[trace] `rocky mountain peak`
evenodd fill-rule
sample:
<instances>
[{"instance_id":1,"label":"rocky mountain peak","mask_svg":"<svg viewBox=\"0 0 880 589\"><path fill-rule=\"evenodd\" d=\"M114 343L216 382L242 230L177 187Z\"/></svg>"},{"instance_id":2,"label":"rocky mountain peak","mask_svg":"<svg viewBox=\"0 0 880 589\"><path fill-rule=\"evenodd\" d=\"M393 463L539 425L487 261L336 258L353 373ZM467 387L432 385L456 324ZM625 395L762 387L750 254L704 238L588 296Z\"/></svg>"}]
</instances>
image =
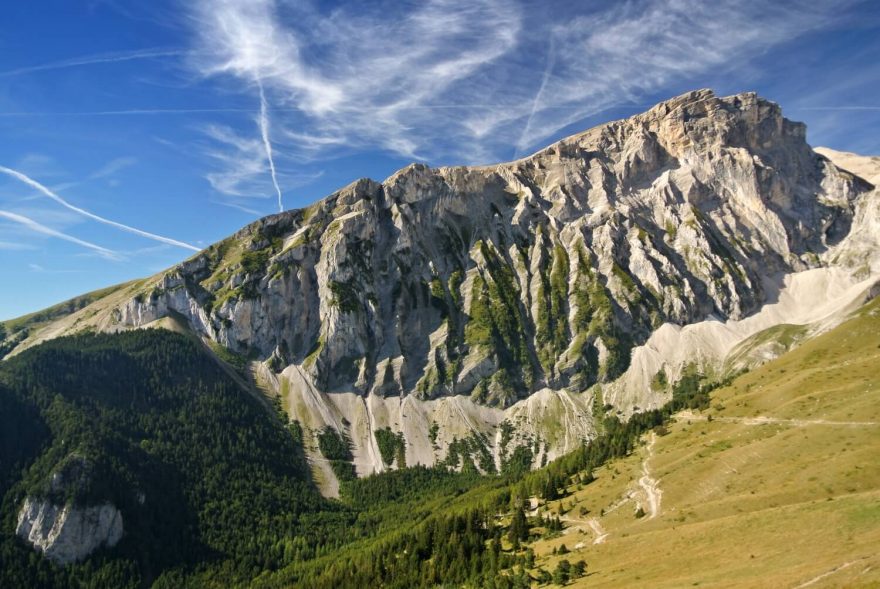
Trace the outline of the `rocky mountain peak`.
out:
<instances>
[{"instance_id":1,"label":"rocky mountain peak","mask_svg":"<svg viewBox=\"0 0 880 589\"><path fill-rule=\"evenodd\" d=\"M591 405L601 403L601 390L629 369L631 351L664 324L681 326L711 318L737 321L760 309L769 299L764 287L772 276L827 265L829 252L843 242L871 184L838 168L807 146L804 125L785 119L779 106L750 92L721 98L706 89L683 94L630 118L604 124L562 140L526 158L493 166L432 168L413 163L380 183L363 178L307 208L265 217L149 282L137 292L87 320L107 329L141 326L173 314L197 333L237 355L257 361L262 380L284 397L291 415L314 433L328 426L351 437L360 473L384 468L373 431L388 426L406 438L408 459L429 464L439 460L434 450L463 437L494 435L503 415L541 399L542 413L556 402L564 413L583 417L577 436L589 436ZM562 439L528 418L517 427L546 441L545 455L562 450ZM431 442L426 435L432 420L449 426Z\"/></svg>"}]
</instances>

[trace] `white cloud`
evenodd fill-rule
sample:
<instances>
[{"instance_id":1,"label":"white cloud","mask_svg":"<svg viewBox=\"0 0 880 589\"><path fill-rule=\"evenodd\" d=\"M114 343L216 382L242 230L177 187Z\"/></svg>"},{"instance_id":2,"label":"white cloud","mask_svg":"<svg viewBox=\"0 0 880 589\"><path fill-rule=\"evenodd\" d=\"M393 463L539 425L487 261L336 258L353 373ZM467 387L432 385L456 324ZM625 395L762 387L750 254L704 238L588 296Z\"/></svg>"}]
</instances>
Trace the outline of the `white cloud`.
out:
<instances>
[{"instance_id":1,"label":"white cloud","mask_svg":"<svg viewBox=\"0 0 880 589\"><path fill-rule=\"evenodd\" d=\"M137 163L137 158L127 156L115 158L108 162L100 168L89 175L89 179L98 179L111 176L124 169L134 165Z\"/></svg>"},{"instance_id":2,"label":"white cloud","mask_svg":"<svg viewBox=\"0 0 880 589\"><path fill-rule=\"evenodd\" d=\"M32 245L19 242L0 241L0 250L14 251L29 250L36 249Z\"/></svg>"},{"instance_id":3,"label":"white cloud","mask_svg":"<svg viewBox=\"0 0 880 589\"><path fill-rule=\"evenodd\" d=\"M320 150L380 148L411 158L452 158L469 162L533 148L562 129L619 103L636 101L678 83L694 82L724 66L740 66L770 47L832 21L836 11L849 0L810 3L745 0L646 0L566 6L565 10L507 0L428 0L417 3L351 3L328 10L307 3L282 0L199 0L190 16L196 39L191 64L203 75L235 78L256 96L260 83L275 101L294 111L273 111L276 163L307 160Z\"/></svg>"},{"instance_id":4,"label":"white cloud","mask_svg":"<svg viewBox=\"0 0 880 589\"><path fill-rule=\"evenodd\" d=\"M255 137L243 137L230 127L218 125L212 125L205 128L204 132L212 141L212 146L206 153L218 163L216 170L207 174L207 179L215 190L225 195L246 198L263 198L265 194L260 179L266 172L264 147L261 140Z\"/></svg>"},{"instance_id":5,"label":"white cloud","mask_svg":"<svg viewBox=\"0 0 880 589\"><path fill-rule=\"evenodd\" d=\"M269 198L270 193L276 196L281 210L281 183L289 189L307 184L319 178L324 173L319 170L304 169L299 165L291 165L286 168L290 171L274 170L269 164L268 154L272 154L272 164L274 165L276 155L268 142L269 120L266 120L266 137L262 132L262 122L258 113L256 121L258 133L244 136L230 127L222 125L209 125L201 130L211 142L204 152L214 161L213 169L205 176L215 191L227 197L240 200L263 199ZM284 158L290 164L290 158Z\"/></svg>"},{"instance_id":6,"label":"white cloud","mask_svg":"<svg viewBox=\"0 0 880 589\"><path fill-rule=\"evenodd\" d=\"M419 5L401 18L389 18L386 5L340 7L324 15L302 3L278 3L268 0L243 3L230 1L198 3L192 19L199 40L191 64L205 76L229 74L249 84L255 96L261 82L282 105L295 109L285 121L276 116L277 136L289 141L275 149L289 159L309 159L318 146L377 147L414 157L421 141L416 138L415 120L430 122L433 117L429 105L459 81L465 80L514 47L522 24L519 6L507 0L433 0Z\"/></svg>"},{"instance_id":7,"label":"white cloud","mask_svg":"<svg viewBox=\"0 0 880 589\"><path fill-rule=\"evenodd\" d=\"M252 208L241 205L237 203L233 202L219 201L212 201L219 205L224 206L238 210L249 214L257 217L261 217L265 215L265 213Z\"/></svg>"}]
</instances>

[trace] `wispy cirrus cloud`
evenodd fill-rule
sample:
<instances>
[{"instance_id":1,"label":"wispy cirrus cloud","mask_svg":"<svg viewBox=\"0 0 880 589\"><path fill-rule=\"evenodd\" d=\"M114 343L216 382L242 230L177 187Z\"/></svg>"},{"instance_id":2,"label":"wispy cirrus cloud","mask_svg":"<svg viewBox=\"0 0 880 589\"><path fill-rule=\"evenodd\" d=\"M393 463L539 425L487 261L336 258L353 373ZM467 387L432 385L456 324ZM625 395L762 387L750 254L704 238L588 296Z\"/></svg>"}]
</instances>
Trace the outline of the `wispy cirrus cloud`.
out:
<instances>
[{"instance_id":1,"label":"wispy cirrus cloud","mask_svg":"<svg viewBox=\"0 0 880 589\"><path fill-rule=\"evenodd\" d=\"M136 164L138 160L134 157L130 156L125 156L121 157L117 157L109 161L98 169L93 172L89 175L89 179L95 180L112 176L123 170Z\"/></svg>"},{"instance_id":2,"label":"wispy cirrus cloud","mask_svg":"<svg viewBox=\"0 0 880 589\"><path fill-rule=\"evenodd\" d=\"M294 111L279 111L273 118L276 155L305 158L337 149L381 148L410 158L434 158L474 163L532 149L560 130L615 105L642 101L644 96L734 64L741 65L771 47L829 23L850 0L803 3L792 0L770 3L754 0L634 0L616 3L588 3L564 10L506 0L429 0L419 3L346 4L327 10L307 2L203 0L195 2L190 21L197 39L190 62L201 75L237 79L256 94L258 84L280 104Z\"/></svg>"},{"instance_id":3,"label":"wispy cirrus cloud","mask_svg":"<svg viewBox=\"0 0 880 589\"><path fill-rule=\"evenodd\" d=\"M257 198L261 196L265 183L260 181L266 171L264 147L261 140L254 136L245 136L228 126L222 125L209 125L202 130L211 142L206 154L215 161L214 171L209 172L206 177L213 188L223 195L245 198Z\"/></svg>"},{"instance_id":4,"label":"wispy cirrus cloud","mask_svg":"<svg viewBox=\"0 0 880 589\"><path fill-rule=\"evenodd\" d=\"M259 217L264 215L264 212L239 204L235 202L227 202L219 200L216 200L212 203L235 209L248 214Z\"/></svg>"},{"instance_id":5,"label":"wispy cirrus cloud","mask_svg":"<svg viewBox=\"0 0 880 589\"><path fill-rule=\"evenodd\" d=\"M112 250L78 238L51 228L36 221L28 217L12 212L0 210L0 218L19 224L34 232L67 241L83 247L97 253L106 259L118 260L122 257L116 252Z\"/></svg>"},{"instance_id":6,"label":"wispy cirrus cloud","mask_svg":"<svg viewBox=\"0 0 880 589\"><path fill-rule=\"evenodd\" d=\"M280 185L284 185L289 189L305 185L317 179L324 173L320 170L303 169L286 158L286 170L275 170L275 155L269 142L269 119L261 120L258 113L256 120L257 132L248 136L226 125L208 125L202 130L209 141L204 153L214 162L206 176L213 189L225 197L233 207L241 210L254 211L253 207L243 204L267 198L271 192L276 197L279 210L283 209ZM263 132L263 122L265 122L265 136Z\"/></svg>"},{"instance_id":7,"label":"wispy cirrus cloud","mask_svg":"<svg viewBox=\"0 0 880 589\"><path fill-rule=\"evenodd\" d=\"M232 75L255 86L259 83L271 88L282 104L295 108L308 126L307 134L314 143L341 143L351 148L368 144L417 158L419 145L413 123L433 118L424 108L459 81L465 80L515 47L522 24L520 5L508 0L431 0L397 16L388 14L389 4L352 4L324 13L306 3L282 3L266 0L243 3L229 1L197 3L191 18L198 38L193 64L204 76ZM281 126L302 131L293 121L277 121ZM297 150L302 146L292 142L287 149Z\"/></svg>"},{"instance_id":8,"label":"wispy cirrus cloud","mask_svg":"<svg viewBox=\"0 0 880 589\"><path fill-rule=\"evenodd\" d=\"M35 249L33 245L20 242L0 241L0 250L13 251L31 250Z\"/></svg>"},{"instance_id":9,"label":"wispy cirrus cloud","mask_svg":"<svg viewBox=\"0 0 880 589\"><path fill-rule=\"evenodd\" d=\"M88 175L85 179L91 181L95 180L108 179L108 184L115 185L119 182L114 177L119 172L137 163L137 158L127 156L125 157L117 157L112 159L102 166ZM51 190L56 193L63 192L73 187L81 185L83 181L69 181L58 184L53 184Z\"/></svg>"},{"instance_id":10,"label":"wispy cirrus cloud","mask_svg":"<svg viewBox=\"0 0 880 589\"><path fill-rule=\"evenodd\" d=\"M139 229L132 226L117 222L98 215L72 204L44 185L24 174L16 170L0 165L0 172L9 176L31 187L67 209L87 218L109 226L159 242L195 251L200 251L200 249L187 243Z\"/></svg>"},{"instance_id":11,"label":"wispy cirrus cloud","mask_svg":"<svg viewBox=\"0 0 880 589\"><path fill-rule=\"evenodd\" d=\"M671 85L722 71L741 71L748 67L749 60L774 46L811 31L817 27L832 25L835 10L853 2L847 0L819 2L808 5L797 2L723 1L707 3L696 0L669 0L614 4L602 13L582 16L553 27L551 32L559 49L558 66L542 93L542 103L519 144L534 146L548 135L621 101L636 102L647 93L658 92Z\"/></svg>"},{"instance_id":12,"label":"wispy cirrus cloud","mask_svg":"<svg viewBox=\"0 0 880 589\"><path fill-rule=\"evenodd\" d=\"M0 112L0 117L6 118L69 117L115 117L138 116L181 115L204 114L243 113L250 113L252 109L234 108L147 108L143 109L126 109L91 111L14 111Z\"/></svg>"}]
</instances>

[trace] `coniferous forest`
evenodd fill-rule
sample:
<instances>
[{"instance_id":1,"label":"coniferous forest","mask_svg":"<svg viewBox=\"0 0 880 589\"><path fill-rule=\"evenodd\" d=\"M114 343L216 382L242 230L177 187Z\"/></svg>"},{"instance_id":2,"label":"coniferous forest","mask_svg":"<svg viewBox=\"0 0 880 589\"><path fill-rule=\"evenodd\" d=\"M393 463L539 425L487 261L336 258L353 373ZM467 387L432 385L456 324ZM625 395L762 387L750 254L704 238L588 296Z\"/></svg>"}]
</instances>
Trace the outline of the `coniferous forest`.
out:
<instances>
[{"instance_id":1,"label":"coniferous forest","mask_svg":"<svg viewBox=\"0 0 880 589\"><path fill-rule=\"evenodd\" d=\"M564 561L561 570L534 578L526 572L535 562L527 541L537 535L559 533L559 520L526 517L523 509L530 496L558 499L574 481L589 485L589 472L609 459L630 453L642 432L662 424L673 408L701 405L709 397L697 379L682 381L668 409L641 413L625 424L612 417L605 420L602 435L539 471L527 471L528 456L516 458L498 475L482 476L475 468L413 467L343 482L340 501L324 499L312 484L297 429L286 426L282 417L247 390L229 367L222 364L195 339L161 330L142 330L118 334L82 335L50 341L3 362L0 374L0 587L290 587L433 587L437 586L530 587L543 580L574 578L584 568ZM17 513L26 496L50 497L54 502L87 505L111 502L121 510L126 534L116 547L100 550L81 563L61 567L51 563L14 535ZM73 461L88 465L89 474L59 494L48 482ZM339 440L325 439L321 442L344 453Z\"/></svg>"}]
</instances>

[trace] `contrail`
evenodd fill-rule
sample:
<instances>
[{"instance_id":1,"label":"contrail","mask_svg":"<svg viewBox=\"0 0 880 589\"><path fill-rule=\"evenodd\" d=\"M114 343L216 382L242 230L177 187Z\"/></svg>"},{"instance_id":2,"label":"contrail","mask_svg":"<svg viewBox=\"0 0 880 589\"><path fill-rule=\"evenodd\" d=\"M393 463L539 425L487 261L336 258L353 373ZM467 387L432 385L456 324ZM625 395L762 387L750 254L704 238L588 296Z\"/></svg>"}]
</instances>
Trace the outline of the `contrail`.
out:
<instances>
[{"instance_id":1,"label":"contrail","mask_svg":"<svg viewBox=\"0 0 880 589\"><path fill-rule=\"evenodd\" d=\"M37 232L65 240L93 250L105 257L118 260L120 257L116 252L89 242L85 241L50 228L24 216L9 212L0 210L0 218L4 218L15 222L25 226Z\"/></svg>"},{"instance_id":2,"label":"contrail","mask_svg":"<svg viewBox=\"0 0 880 589\"><path fill-rule=\"evenodd\" d=\"M66 208L91 219L143 237L171 245L188 249L194 251L201 251L200 249L184 242L151 233L102 217L71 204L45 186L18 171L9 168L4 166L0 166L0 172L8 175L34 188Z\"/></svg>"},{"instance_id":3,"label":"contrail","mask_svg":"<svg viewBox=\"0 0 880 589\"><path fill-rule=\"evenodd\" d=\"M525 126L517 143L515 151L514 158L517 159L522 151L528 146L525 143L529 132L531 128L532 122L538 110L539 104L548 82L555 64L554 38L551 35L550 39L547 64L543 73L541 83L534 99L530 113Z\"/></svg>"},{"instance_id":4,"label":"contrail","mask_svg":"<svg viewBox=\"0 0 880 589\"><path fill-rule=\"evenodd\" d=\"M96 64L129 61L134 60L176 56L182 55L183 51L155 48L150 49L85 56L32 66L24 67L0 72L0 77L9 77L41 71L62 69Z\"/></svg>"},{"instance_id":5,"label":"contrail","mask_svg":"<svg viewBox=\"0 0 880 589\"><path fill-rule=\"evenodd\" d=\"M51 111L38 112L16 111L0 112L0 116L5 117L61 117L65 116L74 117L105 116L146 115L167 115L190 114L229 113L251 113L253 108L146 108L144 109L131 109L96 111ZM292 112L298 110L297 109L275 109Z\"/></svg>"},{"instance_id":6,"label":"contrail","mask_svg":"<svg viewBox=\"0 0 880 589\"><path fill-rule=\"evenodd\" d=\"M269 136L269 132L268 107L262 83L258 78L258 83L260 98L260 112L259 123L262 139L269 165L272 181L277 195L279 212L283 212L282 193L277 180L276 170L274 162L272 148Z\"/></svg>"},{"instance_id":7,"label":"contrail","mask_svg":"<svg viewBox=\"0 0 880 589\"><path fill-rule=\"evenodd\" d=\"M833 110L854 111L864 110L867 111L880 110L880 106L867 105L863 106L851 105L843 105L839 106L835 106L793 107L788 107L792 110L815 110L817 111L824 110L835 111Z\"/></svg>"}]
</instances>

